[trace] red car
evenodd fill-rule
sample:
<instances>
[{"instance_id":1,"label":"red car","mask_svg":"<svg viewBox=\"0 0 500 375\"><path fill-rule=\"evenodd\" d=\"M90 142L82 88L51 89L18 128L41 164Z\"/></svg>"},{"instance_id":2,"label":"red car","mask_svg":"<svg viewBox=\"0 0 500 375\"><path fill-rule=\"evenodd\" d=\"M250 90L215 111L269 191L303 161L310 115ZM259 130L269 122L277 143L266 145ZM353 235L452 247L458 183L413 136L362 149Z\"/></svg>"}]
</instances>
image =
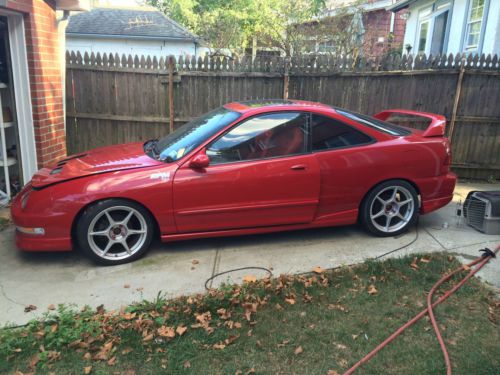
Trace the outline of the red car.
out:
<instances>
[{"instance_id":1,"label":"red car","mask_svg":"<svg viewBox=\"0 0 500 375\"><path fill-rule=\"evenodd\" d=\"M51 167L40 170L13 202L12 214L16 227L17 247L27 251L67 251L77 246L90 257L102 264L118 264L135 260L145 253L156 235L166 242L194 238L236 235L353 224L359 221L374 235L394 236L406 230L416 221L418 214L425 214L446 205L452 198L457 176L450 172L451 155L449 141L444 137L445 119L439 115L401 110L385 111L372 117L318 103L290 100L268 100L230 103L188 123L162 139L101 148L71 156ZM425 132L400 126L385 121L393 114L422 117L431 121Z\"/></svg>"}]
</instances>

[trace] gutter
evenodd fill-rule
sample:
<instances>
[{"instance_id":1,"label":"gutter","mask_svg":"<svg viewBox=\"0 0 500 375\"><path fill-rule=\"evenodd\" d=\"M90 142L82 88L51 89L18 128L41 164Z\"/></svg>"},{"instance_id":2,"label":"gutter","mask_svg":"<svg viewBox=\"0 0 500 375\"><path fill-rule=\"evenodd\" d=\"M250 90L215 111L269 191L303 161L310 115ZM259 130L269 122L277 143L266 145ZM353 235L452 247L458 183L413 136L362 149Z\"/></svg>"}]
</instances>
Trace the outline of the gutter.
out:
<instances>
[{"instance_id":1,"label":"gutter","mask_svg":"<svg viewBox=\"0 0 500 375\"><path fill-rule=\"evenodd\" d=\"M394 12L397 12L408 7L408 6L417 1L418 0L401 0L397 2L396 3L385 8L386 10Z\"/></svg>"},{"instance_id":2,"label":"gutter","mask_svg":"<svg viewBox=\"0 0 500 375\"><path fill-rule=\"evenodd\" d=\"M130 35L103 34L89 33L80 33L66 32L67 37L85 38L108 39L129 39L152 40L160 40L183 41L190 41L198 44L198 40L196 38L188 37L180 37L158 36L152 36Z\"/></svg>"}]
</instances>

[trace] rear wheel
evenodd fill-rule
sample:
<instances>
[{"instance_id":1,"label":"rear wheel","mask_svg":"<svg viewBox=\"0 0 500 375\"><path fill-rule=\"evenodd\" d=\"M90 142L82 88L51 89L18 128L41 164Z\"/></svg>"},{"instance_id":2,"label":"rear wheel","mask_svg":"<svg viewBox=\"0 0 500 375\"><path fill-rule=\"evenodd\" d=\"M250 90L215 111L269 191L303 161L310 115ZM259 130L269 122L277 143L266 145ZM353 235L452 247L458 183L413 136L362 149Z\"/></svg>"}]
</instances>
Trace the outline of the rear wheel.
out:
<instances>
[{"instance_id":1,"label":"rear wheel","mask_svg":"<svg viewBox=\"0 0 500 375\"><path fill-rule=\"evenodd\" d=\"M153 235L153 222L149 213L140 205L129 201L118 199L111 199L96 203L85 210L77 224L77 237L78 243L85 254L98 263L105 265L114 265L126 263L136 260L146 253L151 243Z\"/></svg>"},{"instance_id":2,"label":"rear wheel","mask_svg":"<svg viewBox=\"0 0 500 375\"><path fill-rule=\"evenodd\" d=\"M361 218L364 225L370 232L378 236L395 236L405 231L416 222L418 214L419 204L417 192L411 184L402 180L392 180L383 183L377 186L369 192L362 205L361 210Z\"/></svg>"}]
</instances>

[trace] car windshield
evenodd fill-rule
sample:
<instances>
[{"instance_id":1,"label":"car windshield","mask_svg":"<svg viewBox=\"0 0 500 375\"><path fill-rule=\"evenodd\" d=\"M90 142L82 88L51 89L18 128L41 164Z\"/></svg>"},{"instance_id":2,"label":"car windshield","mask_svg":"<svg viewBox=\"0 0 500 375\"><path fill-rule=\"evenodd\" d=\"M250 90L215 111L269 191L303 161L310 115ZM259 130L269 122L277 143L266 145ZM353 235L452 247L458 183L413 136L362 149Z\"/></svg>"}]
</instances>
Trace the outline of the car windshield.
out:
<instances>
[{"instance_id":1,"label":"car windshield","mask_svg":"<svg viewBox=\"0 0 500 375\"><path fill-rule=\"evenodd\" d=\"M240 113L228 110L225 108L221 107L206 114L187 123L158 141L154 147L158 155L158 159L168 162L176 161L189 153L207 139L211 137L228 125L240 117Z\"/></svg>"}]
</instances>

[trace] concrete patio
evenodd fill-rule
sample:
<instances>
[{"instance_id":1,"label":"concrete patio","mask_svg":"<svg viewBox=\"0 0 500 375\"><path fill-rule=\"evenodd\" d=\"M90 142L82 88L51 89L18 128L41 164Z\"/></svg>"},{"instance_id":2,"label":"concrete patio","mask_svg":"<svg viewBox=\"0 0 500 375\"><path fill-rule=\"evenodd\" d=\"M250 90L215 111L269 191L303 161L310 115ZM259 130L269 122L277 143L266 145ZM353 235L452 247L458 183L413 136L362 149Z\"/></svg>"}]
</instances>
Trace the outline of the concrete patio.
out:
<instances>
[{"instance_id":1,"label":"concrete patio","mask_svg":"<svg viewBox=\"0 0 500 375\"><path fill-rule=\"evenodd\" d=\"M89 305L93 307L104 304L106 308L112 309L144 299L153 299L161 292L169 296L203 292L205 281L213 275L226 270L250 266L271 268L274 275L309 271L318 266L329 268L345 264L358 263L409 243L414 239L417 234L415 230L397 238L374 238L357 226L344 227L227 238L196 240L167 244L155 244L152 250L142 259L134 263L115 267L98 267L77 252L49 254L23 253L16 250L14 243L14 228L8 228L0 233L0 324L22 324L43 314L51 304L73 303L78 306ZM457 187L454 202L437 212L421 217L417 239L413 244L389 256L397 257L408 254L446 251L457 256L465 263L479 255L478 250L487 246L493 248L500 243L500 235L484 235L462 224L458 227L455 213L457 201L465 199L467 192L471 190L500 190L500 184L462 184ZM493 260L478 275L494 288L500 288L500 260ZM239 282L244 275L265 276L265 271L247 270L224 275L214 280L214 286L228 280ZM24 307L34 305L38 309L24 314Z\"/></svg>"}]
</instances>

